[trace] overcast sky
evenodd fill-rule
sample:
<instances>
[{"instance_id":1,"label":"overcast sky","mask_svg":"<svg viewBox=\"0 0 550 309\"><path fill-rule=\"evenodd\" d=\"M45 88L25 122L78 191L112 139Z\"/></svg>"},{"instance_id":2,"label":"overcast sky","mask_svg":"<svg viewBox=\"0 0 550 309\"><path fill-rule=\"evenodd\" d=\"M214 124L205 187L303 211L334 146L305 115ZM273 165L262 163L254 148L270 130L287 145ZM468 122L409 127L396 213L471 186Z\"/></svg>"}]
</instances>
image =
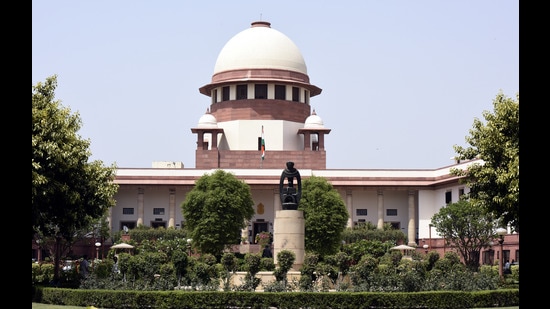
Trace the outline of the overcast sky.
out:
<instances>
[{"instance_id":1,"label":"overcast sky","mask_svg":"<svg viewBox=\"0 0 550 309\"><path fill-rule=\"evenodd\" d=\"M513 99L519 91L519 4L517 0L447 1L302 1L135 1L65 1L32 1L32 84L45 81L47 77L58 75L57 100L79 114L83 124L79 134L91 142L92 159L123 167L151 167L153 161L181 161L187 169L195 166L196 135L191 132L210 104L210 98L199 93L199 87L210 83L217 57L226 42L258 20L269 21L272 27L289 37L300 49L305 60L311 82L323 91L309 102L331 131L325 138L328 169L440 168L452 164L453 145L467 146L465 140L475 118L483 119L483 111L493 111L493 100L500 91Z\"/></svg>"}]
</instances>

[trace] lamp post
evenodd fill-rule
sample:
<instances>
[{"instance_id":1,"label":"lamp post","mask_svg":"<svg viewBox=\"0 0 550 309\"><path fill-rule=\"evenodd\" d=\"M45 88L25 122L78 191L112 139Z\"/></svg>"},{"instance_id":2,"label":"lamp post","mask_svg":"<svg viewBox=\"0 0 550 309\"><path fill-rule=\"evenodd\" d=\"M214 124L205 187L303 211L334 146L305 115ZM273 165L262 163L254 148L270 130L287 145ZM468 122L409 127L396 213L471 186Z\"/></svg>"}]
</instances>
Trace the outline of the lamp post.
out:
<instances>
[{"instance_id":1,"label":"lamp post","mask_svg":"<svg viewBox=\"0 0 550 309\"><path fill-rule=\"evenodd\" d=\"M101 245L101 243L100 242L96 242L95 244L96 248L96 259L99 259L99 248Z\"/></svg>"},{"instance_id":2,"label":"lamp post","mask_svg":"<svg viewBox=\"0 0 550 309\"><path fill-rule=\"evenodd\" d=\"M193 239L189 238L185 241L187 241L188 253L189 257L191 254L191 246L192 240Z\"/></svg>"},{"instance_id":3,"label":"lamp post","mask_svg":"<svg viewBox=\"0 0 550 309\"><path fill-rule=\"evenodd\" d=\"M424 244L423 247L425 251L425 254L429 253L428 252L429 245L428 244Z\"/></svg>"},{"instance_id":4,"label":"lamp post","mask_svg":"<svg viewBox=\"0 0 550 309\"><path fill-rule=\"evenodd\" d=\"M431 235L432 227L433 226L430 222L429 227L429 245L431 248L431 243L432 239Z\"/></svg>"},{"instance_id":5,"label":"lamp post","mask_svg":"<svg viewBox=\"0 0 550 309\"><path fill-rule=\"evenodd\" d=\"M499 237L498 242L500 244L500 248L499 267L499 276L502 280L503 276L503 260L504 256L503 255L503 247L504 237L507 233L507 230L504 228L498 228L496 231L496 232Z\"/></svg>"}]
</instances>

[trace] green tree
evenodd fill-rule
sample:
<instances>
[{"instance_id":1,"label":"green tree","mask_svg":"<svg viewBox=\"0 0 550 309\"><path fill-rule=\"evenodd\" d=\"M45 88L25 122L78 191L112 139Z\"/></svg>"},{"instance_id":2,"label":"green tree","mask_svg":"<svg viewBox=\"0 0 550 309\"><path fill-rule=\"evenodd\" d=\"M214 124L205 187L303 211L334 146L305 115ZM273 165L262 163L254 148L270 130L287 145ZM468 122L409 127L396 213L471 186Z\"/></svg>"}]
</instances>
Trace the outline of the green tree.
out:
<instances>
[{"instance_id":1,"label":"green tree","mask_svg":"<svg viewBox=\"0 0 550 309\"><path fill-rule=\"evenodd\" d=\"M349 215L345 205L340 195L326 179L322 177L312 176L303 181L302 191L302 195L300 200L299 209L304 211L305 227L305 251L318 253L322 256L335 254L339 249L342 244L343 235Z\"/></svg>"},{"instance_id":2,"label":"green tree","mask_svg":"<svg viewBox=\"0 0 550 309\"><path fill-rule=\"evenodd\" d=\"M55 97L54 93L57 86L57 76L55 75L32 87L32 227L32 238L37 233L46 237L55 237L57 249L63 240L70 242L79 230L91 228L93 223L98 223L107 210L115 204L113 197L119 186L113 182L116 171L115 165L108 167L103 166L103 161L90 161L89 140L82 139L77 133L81 127L81 120L78 113L72 114L69 108L63 107ZM60 250L55 250L55 261L59 260ZM55 263L56 267L55 272L57 278L59 263Z\"/></svg>"},{"instance_id":3,"label":"green tree","mask_svg":"<svg viewBox=\"0 0 550 309\"><path fill-rule=\"evenodd\" d=\"M484 163L474 164L465 170L457 169L451 169L451 174L461 176L470 189L469 198L489 211L502 220L501 225L511 227L514 231L519 232L519 92L516 96L516 100L506 97L500 91L493 102L494 109L493 113L487 111L483 112L485 123L478 119L474 120L473 127L466 138L469 147L454 146L458 159L462 160L481 159Z\"/></svg>"},{"instance_id":4,"label":"green tree","mask_svg":"<svg viewBox=\"0 0 550 309\"><path fill-rule=\"evenodd\" d=\"M438 213L434 214L431 219L431 223L445 240L447 244L454 245L462 257L467 267L475 271L479 268L480 262L480 255L481 249L487 246L495 237L495 226L497 222L490 213L480 211L480 207L465 199L461 199L456 203L451 203L440 209Z\"/></svg>"},{"instance_id":5,"label":"green tree","mask_svg":"<svg viewBox=\"0 0 550 309\"><path fill-rule=\"evenodd\" d=\"M232 174L221 170L217 170L211 174L206 174L197 180L194 187L187 195L181 206L185 223L184 227L192 241L193 246L203 253L209 253L219 257L224 248L231 245L239 244L241 240L241 230L247 226L246 221L250 220L254 214L253 201L249 185L238 179Z\"/></svg>"}]
</instances>

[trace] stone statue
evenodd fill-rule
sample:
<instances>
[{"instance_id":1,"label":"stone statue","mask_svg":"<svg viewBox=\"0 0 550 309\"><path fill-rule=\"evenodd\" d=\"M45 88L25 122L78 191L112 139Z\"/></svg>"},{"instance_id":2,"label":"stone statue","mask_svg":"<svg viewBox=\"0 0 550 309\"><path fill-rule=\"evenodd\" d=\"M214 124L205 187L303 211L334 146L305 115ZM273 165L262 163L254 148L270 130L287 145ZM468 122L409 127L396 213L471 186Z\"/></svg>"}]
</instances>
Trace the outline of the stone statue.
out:
<instances>
[{"instance_id":1,"label":"stone statue","mask_svg":"<svg viewBox=\"0 0 550 309\"><path fill-rule=\"evenodd\" d=\"M280 197L282 205L282 210L297 210L300 198L301 198L301 179L299 171L294 167L294 162L290 161L286 163L286 167L281 174L279 187L280 193ZM294 186L294 178L297 182L297 190ZM287 181L287 187L284 187L285 178Z\"/></svg>"}]
</instances>

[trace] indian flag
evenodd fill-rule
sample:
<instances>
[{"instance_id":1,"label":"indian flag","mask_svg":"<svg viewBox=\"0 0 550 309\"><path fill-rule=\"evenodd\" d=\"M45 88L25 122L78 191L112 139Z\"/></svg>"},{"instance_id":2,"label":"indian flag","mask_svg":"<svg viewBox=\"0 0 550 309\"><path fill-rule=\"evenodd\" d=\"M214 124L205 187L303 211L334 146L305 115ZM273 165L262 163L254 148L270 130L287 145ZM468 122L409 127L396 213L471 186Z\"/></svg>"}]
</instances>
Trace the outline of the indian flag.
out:
<instances>
[{"instance_id":1,"label":"indian flag","mask_svg":"<svg viewBox=\"0 0 550 309\"><path fill-rule=\"evenodd\" d=\"M261 139L261 159L264 160L265 158L265 147L264 130L263 126L262 124Z\"/></svg>"}]
</instances>

